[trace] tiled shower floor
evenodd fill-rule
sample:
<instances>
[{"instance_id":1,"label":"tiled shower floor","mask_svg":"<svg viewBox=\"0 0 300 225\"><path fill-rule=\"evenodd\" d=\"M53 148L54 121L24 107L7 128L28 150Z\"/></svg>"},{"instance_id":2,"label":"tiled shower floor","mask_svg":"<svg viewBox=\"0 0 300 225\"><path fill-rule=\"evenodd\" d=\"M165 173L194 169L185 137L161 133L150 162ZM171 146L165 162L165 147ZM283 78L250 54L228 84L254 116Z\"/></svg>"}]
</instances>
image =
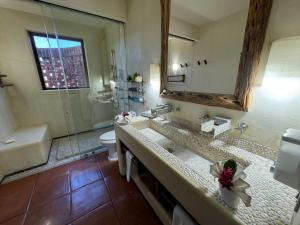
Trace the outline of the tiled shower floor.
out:
<instances>
[{"instance_id":1,"label":"tiled shower floor","mask_svg":"<svg viewBox=\"0 0 300 225\"><path fill-rule=\"evenodd\" d=\"M58 138L59 139L54 139L52 145L52 151L56 151L57 152L56 156L57 160L61 160L69 157L87 152L91 150L96 150L102 147L101 143L99 138L101 134L113 130L113 129L112 125L111 127L104 128L86 132L81 133L76 135L72 135L68 137Z\"/></svg>"},{"instance_id":2,"label":"tiled shower floor","mask_svg":"<svg viewBox=\"0 0 300 225\"><path fill-rule=\"evenodd\" d=\"M117 162L109 162L107 159L107 151L96 155L89 158L80 160L11 182L0 186L0 225L108 225L161 225L160 221L137 188L134 183L128 183L124 178L119 175Z\"/></svg>"},{"instance_id":3,"label":"tiled shower floor","mask_svg":"<svg viewBox=\"0 0 300 225\"><path fill-rule=\"evenodd\" d=\"M93 149L95 153L99 153L108 150L102 146L99 139L100 135L106 132L113 130L113 127L109 127L107 128L99 129L92 131L81 133L76 136L74 136L59 138L53 140L47 164L32 169L17 173L17 174L6 177L2 182L5 183L18 179L41 172L73 161L78 160L83 156L85 152L88 152L88 150Z\"/></svg>"}]
</instances>

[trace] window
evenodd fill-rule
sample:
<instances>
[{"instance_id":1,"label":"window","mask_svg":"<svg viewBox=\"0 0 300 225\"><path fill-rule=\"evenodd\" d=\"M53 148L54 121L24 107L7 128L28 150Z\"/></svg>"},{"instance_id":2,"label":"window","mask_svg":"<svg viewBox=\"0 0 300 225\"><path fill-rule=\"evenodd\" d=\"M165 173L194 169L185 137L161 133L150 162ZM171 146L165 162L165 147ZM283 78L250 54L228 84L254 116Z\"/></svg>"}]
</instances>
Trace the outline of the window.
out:
<instances>
[{"instance_id":1,"label":"window","mask_svg":"<svg viewBox=\"0 0 300 225\"><path fill-rule=\"evenodd\" d=\"M48 35L39 33L29 32L32 47L42 87L45 90L62 89L71 88L69 89L85 88L89 87L87 70L83 40L81 39L59 36L57 40L54 35Z\"/></svg>"}]
</instances>

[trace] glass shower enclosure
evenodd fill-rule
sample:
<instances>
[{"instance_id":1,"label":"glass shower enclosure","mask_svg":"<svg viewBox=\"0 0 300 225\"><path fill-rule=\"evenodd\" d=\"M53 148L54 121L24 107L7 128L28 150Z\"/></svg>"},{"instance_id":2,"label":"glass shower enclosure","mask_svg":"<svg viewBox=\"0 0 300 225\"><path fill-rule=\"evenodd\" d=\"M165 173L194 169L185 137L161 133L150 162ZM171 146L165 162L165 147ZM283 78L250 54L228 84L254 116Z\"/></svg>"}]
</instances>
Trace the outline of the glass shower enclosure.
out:
<instances>
[{"instance_id":1,"label":"glass shower enclosure","mask_svg":"<svg viewBox=\"0 0 300 225\"><path fill-rule=\"evenodd\" d=\"M120 100L122 97L118 96L115 88L116 84L121 83L125 80L126 68L124 38L124 30L123 23L73 10L49 4L39 3L41 6L41 10L45 32L30 32L30 36L35 46L35 52L37 63L41 67L39 72L42 88L46 91L56 92L61 102L61 110L64 116L63 122L61 126L65 131L65 136L54 140L53 145L55 149L57 159L60 160L97 151L102 149L99 137L103 133L113 129L113 120L115 116L126 107Z\"/></svg>"}]
</instances>

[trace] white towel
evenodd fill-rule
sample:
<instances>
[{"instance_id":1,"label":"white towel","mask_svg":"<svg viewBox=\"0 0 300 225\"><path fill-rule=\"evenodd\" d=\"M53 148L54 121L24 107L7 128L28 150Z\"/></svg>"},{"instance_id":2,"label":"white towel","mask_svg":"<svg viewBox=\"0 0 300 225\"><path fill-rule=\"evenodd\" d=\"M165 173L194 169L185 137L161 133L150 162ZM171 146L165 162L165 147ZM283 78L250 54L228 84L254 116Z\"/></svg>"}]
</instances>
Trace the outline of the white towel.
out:
<instances>
[{"instance_id":1,"label":"white towel","mask_svg":"<svg viewBox=\"0 0 300 225\"><path fill-rule=\"evenodd\" d=\"M198 225L180 205L178 205L174 208L173 212L173 216L172 225Z\"/></svg>"},{"instance_id":2,"label":"white towel","mask_svg":"<svg viewBox=\"0 0 300 225\"><path fill-rule=\"evenodd\" d=\"M291 225L300 225L300 210L296 213L295 211L292 219Z\"/></svg>"},{"instance_id":3,"label":"white towel","mask_svg":"<svg viewBox=\"0 0 300 225\"><path fill-rule=\"evenodd\" d=\"M130 153L132 152L126 151L126 174L127 182L130 182L131 170L131 165L132 159L134 156Z\"/></svg>"}]
</instances>

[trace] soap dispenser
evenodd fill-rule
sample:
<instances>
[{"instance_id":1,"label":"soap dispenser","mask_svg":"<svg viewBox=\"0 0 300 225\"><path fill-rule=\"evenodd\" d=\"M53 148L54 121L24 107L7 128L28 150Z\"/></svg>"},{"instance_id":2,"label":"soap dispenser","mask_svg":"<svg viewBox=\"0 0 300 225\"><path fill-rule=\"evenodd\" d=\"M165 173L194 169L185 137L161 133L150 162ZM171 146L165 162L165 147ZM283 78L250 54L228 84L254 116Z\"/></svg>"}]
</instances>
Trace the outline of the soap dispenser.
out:
<instances>
[{"instance_id":1,"label":"soap dispenser","mask_svg":"<svg viewBox=\"0 0 300 225\"><path fill-rule=\"evenodd\" d=\"M274 179L275 179L299 191L300 191L300 130L294 129L288 129L282 136L278 158L275 164L274 175ZM295 210L292 220L291 225L300 225L300 195L298 194L298 199L294 212Z\"/></svg>"}]
</instances>

